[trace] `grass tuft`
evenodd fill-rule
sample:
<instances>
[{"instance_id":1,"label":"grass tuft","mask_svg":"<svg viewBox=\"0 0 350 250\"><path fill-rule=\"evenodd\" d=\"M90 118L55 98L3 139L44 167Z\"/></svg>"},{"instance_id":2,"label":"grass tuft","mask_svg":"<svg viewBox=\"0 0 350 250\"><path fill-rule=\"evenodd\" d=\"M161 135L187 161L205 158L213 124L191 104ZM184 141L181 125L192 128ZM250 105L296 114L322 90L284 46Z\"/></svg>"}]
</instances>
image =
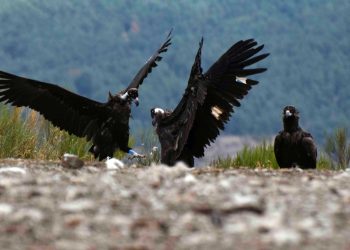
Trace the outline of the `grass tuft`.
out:
<instances>
[{"instance_id":1,"label":"grass tuft","mask_svg":"<svg viewBox=\"0 0 350 250\"><path fill-rule=\"evenodd\" d=\"M29 109L8 107L4 105L0 105L0 158L22 158L29 159L52 160L59 160L63 154L67 152L77 155L83 159L88 160L92 160L92 155L88 151L91 144L84 139L71 135L64 131L58 129L36 112Z\"/></svg>"},{"instance_id":2,"label":"grass tuft","mask_svg":"<svg viewBox=\"0 0 350 250\"><path fill-rule=\"evenodd\" d=\"M326 139L325 147L324 148L332 169L344 169L349 166L350 158L350 147L349 134L346 128L337 128L334 132L333 134L327 136Z\"/></svg>"},{"instance_id":3,"label":"grass tuft","mask_svg":"<svg viewBox=\"0 0 350 250\"><path fill-rule=\"evenodd\" d=\"M237 154L235 158L228 156L224 158L219 158L215 160L211 163L212 166L222 168L238 167L261 168L272 168L274 169L279 168L275 158L273 149L273 145L263 141L261 144L254 147L250 147L246 146L239 152Z\"/></svg>"}]
</instances>

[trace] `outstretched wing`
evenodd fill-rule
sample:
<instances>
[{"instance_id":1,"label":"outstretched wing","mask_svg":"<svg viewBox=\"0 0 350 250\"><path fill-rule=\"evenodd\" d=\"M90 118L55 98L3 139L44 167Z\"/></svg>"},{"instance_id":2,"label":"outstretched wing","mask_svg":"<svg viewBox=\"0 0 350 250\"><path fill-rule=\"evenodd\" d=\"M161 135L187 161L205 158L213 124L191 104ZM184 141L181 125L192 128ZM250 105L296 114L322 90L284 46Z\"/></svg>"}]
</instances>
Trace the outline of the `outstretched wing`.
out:
<instances>
[{"instance_id":1,"label":"outstretched wing","mask_svg":"<svg viewBox=\"0 0 350 250\"><path fill-rule=\"evenodd\" d=\"M240 41L235 44L214 63L203 76L200 64L202 41L191 71L191 75L184 96L172 114L161 123L162 128L166 127L174 137L173 141L176 142L176 152L171 156L175 159L178 157L185 145L192 155L196 157L200 157L204 155L204 150L206 146L210 145L224 128L224 124L228 121L233 111L234 106L240 106L239 100L243 98L253 86L259 82L246 78L247 76L264 72L266 68L244 69L249 66L267 57L270 54L264 54L255 56L264 46L254 47L258 44L252 39L243 41Z\"/></svg>"},{"instance_id":2,"label":"outstretched wing","mask_svg":"<svg viewBox=\"0 0 350 250\"><path fill-rule=\"evenodd\" d=\"M56 85L29 79L0 71L0 102L4 102L19 107L28 107L41 113L46 119L50 121L56 126L80 137L85 136L91 137L97 125L98 121L102 117L107 117L110 109L103 103L97 102L76 94L69 91Z\"/></svg>"},{"instance_id":3,"label":"outstretched wing","mask_svg":"<svg viewBox=\"0 0 350 250\"><path fill-rule=\"evenodd\" d=\"M196 113L199 106L202 105L205 99L207 89L207 85L203 82L203 78L201 64L201 52L203 44L203 37L199 44L199 48L196 55L195 60L192 67L190 76L188 81L188 85L180 102L171 114L171 115L161 120L158 127L163 135L162 137L166 139L166 148L162 147L162 151L167 157L167 161L171 163L177 159L185 146L194 121L196 117Z\"/></svg>"},{"instance_id":4,"label":"outstretched wing","mask_svg":"<svg viewBox=\"0 0 350 250\"><path fill-rule=\"evenodd\" d=\"M227 123L231 115L234 111L234 106L239 107L240 103L239 100L243 99L248 93L252 86L258 84L258 81L253 80L246 78L248 76L264 72L267 68L259 68L247 69L245 68L266 58L269 54L255 55L263 49L263 45L256 47L257 43L252 39L241 41L236 43L215 62L204 75L204 81L208 84L207 93L204 102L197 110L196 117L187 142L189 148L195 157L200 157L204 156L204 151L205 147L210 145L224 128L225 123Z\"/></svg>"},{"instance_id":5,"label":"outstretched wing","mask_svg":"<svg viewBox=\"0 0 350 250\"><path fill-rule=\"evenodd\" d=\"M127 88L123 91L122 92L124 93L131 88L139 88L143 81L148 75L150 73L151 73L153 68L157 67L157 62L161 61L162 57L161 58L160 54L167 51L169 46L171 45L171 35L172 31L171 29L169 33L167 36L166 40L154 54L149 58L145 64L138 72Z\"/></svg>"}]
</instances>

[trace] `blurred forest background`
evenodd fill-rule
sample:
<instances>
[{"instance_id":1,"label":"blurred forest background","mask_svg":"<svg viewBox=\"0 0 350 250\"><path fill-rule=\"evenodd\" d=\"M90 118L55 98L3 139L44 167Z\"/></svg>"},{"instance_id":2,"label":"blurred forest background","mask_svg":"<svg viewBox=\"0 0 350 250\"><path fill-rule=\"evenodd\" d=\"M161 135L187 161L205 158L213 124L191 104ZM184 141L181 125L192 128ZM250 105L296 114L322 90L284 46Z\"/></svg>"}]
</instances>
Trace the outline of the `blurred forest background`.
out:
<instances>
[{"instance_id":1,"label":"blurred forest background","mask_svg":"<svg viewBox=\"0 0 350 250\"><path fill-rule=\"evenodd\" d=\"M350 127L350 0L321 1L317 0L284 1L276 0L263 1L225 0L188 1L188 0L167 1L149 0L87 0L81 1L59 0L1 0L0 11L0 69L6 71L30 78L58 84L83 95L101 101L105 101L109 90L114 93L127 86L137 71L164 40L170 29L174 28L173 43L160 64L145 81L140 90L140 106L133 109L132 131L151 127L150 109L156 106L173 109L182 96L201 36L204 36L203 65L204 71L228 48L238 40L252 38L265 45L264 51L272 54L258 65L269 68L267 72L253 77L260 82L241 103L225 130L226 134L261 136L275 135L282 128L281 117L282 107L291 104L299 108L301 115L301 126L313 134L318 142L322 142L325 134L330 133L337 127Z\"/></svg>"}]
</instances>

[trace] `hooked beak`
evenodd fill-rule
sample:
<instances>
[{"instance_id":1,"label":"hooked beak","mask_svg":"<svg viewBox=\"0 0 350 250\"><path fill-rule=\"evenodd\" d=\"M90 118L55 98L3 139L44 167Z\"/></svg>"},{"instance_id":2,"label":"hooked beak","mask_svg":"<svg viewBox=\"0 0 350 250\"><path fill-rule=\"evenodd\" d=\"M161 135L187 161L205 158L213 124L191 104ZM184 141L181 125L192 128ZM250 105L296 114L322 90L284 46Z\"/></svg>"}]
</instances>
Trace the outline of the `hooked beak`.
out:
<instances>
[{"instance_id":1,"label":"hooked beak","mask_svg":"<svg viewBox=\"0 0 350 250\"><path fill-rule=\"evenodd\" d=\"M152 126L155 126L156 124L156 119L154 117L152 120Z\"/></svg>"},{"instance_id":2,"label":"hooked beak","mask_svg":"<svg viewBox=\"0 0 350 250\"><path fill-rule=\"evenodd\" d=\"M287 117L293 116L292 115L292 113L288 110L286 110L285 115Z\"/></svg>"},{"instance_id":3,"label":"hooked beak","mask_svg":"<svg viewBox=\"0 0 350 250\"><path fill-rule=\"evenodd\" d=\"M156 125L156 121L154 108L152 109L151 110L151 114L152 122L152 126L155 126Z\"/></svg>"},{"instance_id":4,"label":"hooked beak","mask_svg":"<svg viewBox=\"0 0 350 250\"><path fill-rule=\"evenodd\" d=\"M135 105L138 106L139 106L139 100L137 96L134 100Z\"/></svg>"}]
</instances>

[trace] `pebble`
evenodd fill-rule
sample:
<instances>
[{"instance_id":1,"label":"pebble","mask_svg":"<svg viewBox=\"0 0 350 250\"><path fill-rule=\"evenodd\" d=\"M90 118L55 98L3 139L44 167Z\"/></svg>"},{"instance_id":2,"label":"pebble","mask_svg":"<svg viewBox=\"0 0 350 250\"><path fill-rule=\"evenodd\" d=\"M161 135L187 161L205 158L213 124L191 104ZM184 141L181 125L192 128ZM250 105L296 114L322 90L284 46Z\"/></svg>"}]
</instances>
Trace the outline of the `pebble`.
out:
<instances>
[{"instance_id":1,"label":"pebble","mask_svg":"<svg viewBox=\"0 0 350 250\"><path fill-rule=\"evenodd\" d=\"M42 211L36 208L30 208L26 207L28 208L22 208L15 212L11 217L11 221L19 222L24 221L30 220L35 222L37 223L41 222L44 218L44 215Z\"/></svg>"},{"instance_id":2,"label":"pebble","mask_svg":"<svg viewBox=\"0 0 350 250\"><path fill-rule=\"evenodd\" d=\"M106 168L109 170L118 170L124 168L124 164L121 160L114 158L110 158L105 161Z\"/></svg>"},{"instance_id":3,"label":"pebble","mask_svg":"<svg viewBox=\"0 0 350 250\"><path fill-rule=\"evenodd\" d=\"M276 230L275 230L270 234L266 237L268 242L270 242L276 244L276 245L281 247L284 246L292 245L296 245L300 243L302 239L301 235L297 230L289 228L280 228Z\"/></svg>"},{"instance_id":4,"label":"pebble","mask_svg":"<svg viewBox=\"0 0 350 250\"><path fill-rule=\"evenodd\" d=\"M66 168L78 169L82 167L83 167L84 163L78 156L72 154L66 153L63 156L61 161L61 165Z\"/></svg>"},{"instance_id":5,"label":"pebble","mask_svg":"<svg viewBox=\"0 0 350 250\"><path fill-rule=\"evenodd\" d=\"M191 174L186 174L186 175L183 180L184 180L185 183L192 184L196 183L197 181L196 177Z\"/></svg>"},{"instance_id":6,"label":"pebble","mask_svg":"<svg viewBox=\"0 0 350 250\"><path fill-rule=\"evenodd\" d=\"M0 168L0 174L4 173L8 173L21 174L25 175L26 173L26 172L25 168L21 167L3 167L5 168Z\"/></svg>"},{"instance_id":7,"label":"pebble","mask_svg":"<svg viewBox=\"0 0 350 250\"><path fill-rule=\"evenodd\" d=\"M12 213L13 211L14 210L12 205L5 203L0 203L0 216L6 216Z\"/></svg>"},{"instance_id":8,"label":"pebble","mask_svg":"<svg viewBox=\"0 0 350 250\"><path fill-rule=\"evenodd\" d=\"M86 210L90 210L95 208L95 204L92 200L84 199L80 199L73 201L69 202L65 202L59 205L60 209L65 211L68 212L81 212Z\"/></svg>"}]
</instances>

